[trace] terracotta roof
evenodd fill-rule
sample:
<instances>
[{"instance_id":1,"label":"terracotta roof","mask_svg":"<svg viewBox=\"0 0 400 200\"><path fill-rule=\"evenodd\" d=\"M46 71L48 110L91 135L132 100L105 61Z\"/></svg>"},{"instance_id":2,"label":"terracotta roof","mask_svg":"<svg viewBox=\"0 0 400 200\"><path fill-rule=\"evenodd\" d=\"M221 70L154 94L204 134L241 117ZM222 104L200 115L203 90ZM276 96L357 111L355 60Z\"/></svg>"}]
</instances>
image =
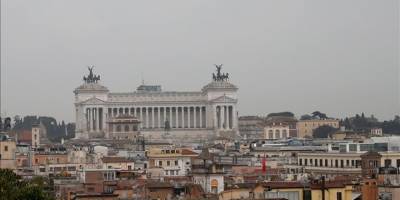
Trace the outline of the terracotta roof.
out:
<instances>
[{"instance_id":1,"label":"terracotta roof","mask_svg":"<svg viewBox=\"0 0 400 200\"><path fill-rule=\"evenodd\" d=\"M264 187L271 187L273 189L290 188L304 188L305 184L303 184L299 182L280 181L275 181L277 182L267 182L263 183Z\"/></svg>"},{"instance_id":2,"label":"terracotta roof","mask_svg":"<svg viewBox=\"0 0 400 200\"><path fill-rule=\"evenodd\" d=\"M199 155L197 153L188 149L181 149L181 154L184 155Z\"/></svg>"},{"instance_id":3,"label":"terracotta roof","mask_svg":"<svg viewBox=\"0 0 400 200\"><path fill-rule=\"evenodd\" d=\"M103 157L102 160L103 163L113 163L128 162L134 162L124 157Z\"/></svg>"},{"instance_id":4,"label":"terracotta roof","mask_svg":"<svg viewBox=\"0 0 400 200\"><path fill-rule=\"evenodd\" d=\"M172 176L168 177L164 177L164 181L168 182L172 181L177 182L190 182L191 180L191 178L187 176Z\"/></svg>"},{"instance_id":5,"label":"terracotta roof","mask_svg":"<svg viewBox=\"0 0 400 200\"><path fill-rule=\"evenodd\" d=\"M172 184L171 184L167 182L150 182L146 184L146 187L149 188L171 188L173 187Z\"/></svg>"},{"instance_id":6,"label":"terracotta roof","mask_svg":"<svg viewBox=\"0 0 400 200\"><path fill-rule=\"evenodd\" d=\"M17 133L17 140L20 142L27 142L27 141L31 142L32 140L32 132L29 130L24 130L22 131Z\"/></svg>"},{"instance_id":7,"label":"terracotta roof","mask_svg":"<svg viewBox=\"0 0 400 200\"><path fill-rule=\"evenodd\" d=\"M326 182L325 184L325 188L341 188L345 187L345 184L342 182L337 181L333 182ZM309 186L311 187L309 188L314 189L320 189L322 185L323 184L313 184Z\"/></svg>"}]
</instances>

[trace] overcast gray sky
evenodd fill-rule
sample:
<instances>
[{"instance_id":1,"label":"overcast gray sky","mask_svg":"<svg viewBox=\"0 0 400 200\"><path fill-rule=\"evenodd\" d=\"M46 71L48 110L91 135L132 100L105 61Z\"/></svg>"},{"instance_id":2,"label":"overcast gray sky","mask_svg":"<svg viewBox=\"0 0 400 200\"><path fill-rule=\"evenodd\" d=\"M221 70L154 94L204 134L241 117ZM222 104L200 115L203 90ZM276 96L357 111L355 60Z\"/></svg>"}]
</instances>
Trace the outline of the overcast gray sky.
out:
<instances>
[{"instance_id":1,"label":"overcast gray sky","mask_svg":"<svg viewBox=\"0 0 400 200\"><path fill-rule=\"evenodd\" d=\"M34 114L51 116L68 121L74 121L73 90L82 83L81 79L87 72L86 65L96 65L95 71L103 77L101 83L114 92L134 91L141 82L142 76L147 84L161 84L164 90L199 90L211 80L211 73L215 70L213 64L224 64L223 70L230 73L232 82L239 87L239 115L264 115L271 112L293 111L297 116L317 110L325 112L330 116L339 117L353 115L364 111L368 115L373 114L381 119L389 119L400 113L399 98L399 2L395 0L316 0L236 1L232 0L220 1L163 0L153 1L67 0L63 1L47 0L2 0L1 48L2 52L2 113L25 115Z\"/></svg>"}]
</instances>

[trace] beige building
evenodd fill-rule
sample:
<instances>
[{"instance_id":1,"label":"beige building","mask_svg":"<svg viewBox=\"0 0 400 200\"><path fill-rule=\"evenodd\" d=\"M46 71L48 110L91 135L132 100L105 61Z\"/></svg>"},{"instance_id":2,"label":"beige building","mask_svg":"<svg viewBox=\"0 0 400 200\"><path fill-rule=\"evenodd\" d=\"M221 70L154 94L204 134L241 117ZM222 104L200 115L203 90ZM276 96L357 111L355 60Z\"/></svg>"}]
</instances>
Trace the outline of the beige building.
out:
<instances>
[{"instance_id":1,"label":"beige building","mask_svg":"<svg viewBox=\"0 0 400 200\"><path fill-rule=\"evenodd\" d=\"M335 119L313 119L309 120L301 120L297 122L297 126L298 136L299 138L312 137L313 131L317 128L321 126L327 125L332 127L335 128L339 128L339 120Z\"/></svg>"},{"instance_id":2,"label":"beige building","mask_svg":"<svg viewBox=\"0 0 400 200\"><path fill-rule=\"evenodd\" d=\"M40 145L40 127L38 126L33 126L32 129L32 145L31 143L32 148L38 148Z\"/></svg>"},{"instance_id":3,"label":"beige building","mask_svg":"<svg viewBox=\"0 0 400 200\"><path fill-rule=\"evenodd\" d=\"M123 157L103 157L101 160L103 169L117 169L126 170L130 171L134 169L134 163L133 161Z\"/></svg>"},{"instance_id":4,"label":"beige building","mask_svg":"<svg viewBox=\"0 0 400 200\"><path fill-rule=\"evenodd\" d=\"M220 200L247 199L286 199L295 200L318 199L322 199L321 185L318 183L313 183L309 185L299 182L265 182L256 184L252 183L248 183L236 184L222 192L218 196ZM352 200L352 186L339 182L326 182L325 187L325 200Z\"/></svg>"},{"instance_id":5,"label":"beige building","mask_svg":"<svg viewBox=\"0 0 400 200\"><path fill-rule=\"evenodd\" d=\"M139 136L139 126L140 122L137 118L127 114L128 115L122 115L115 117L110 118L107 122L108 126L108 131L106 131L106 138L110 139L125 140L137 140Z\"/></svg>"},{"instance_id":6,"label":"beige building","mask_svg":"<svg viewBox=\"0 0 400 200\"><path fill-rule=\"evenodd\" d=\"M151 149L148 153L149 163L149 167L152 172L154 168L161 169L160 176L187 176L191 169L191 158L198 156L198 154L189 149L183 148L171 148L165 148L161 149L155 148Z\"/></svg>"},{"instance_id":7,"label":"beige building","mask_svg":"<svg viewBox=\"0 0 400 200\"><path fill-rule=\"evenodd\" d=\"M16 169L16 145L15 141L4 135L0 135L0 169L6 169L4 168L11 169Z\"/></svg>"},{"instance_id":8,"label":"beige building","mask_svg":"<svg viewBox=\"0 0 400 200\"><path fill-rule=\"evenodd\" d=\"M289 131L290 129L288 124L283 122L275 122L268 124L264 129L264 139L285 139L289 137Z\"/></svg>"},{"instance_id":9,"label":"beige building","mask_svg":"<svg viewBox=\"0 0 400 200\"><path fill-rule=\"evenodd\" d=\"M306 173L310 173L318 175L334 176L339 175L361 175L361 155L365 152L357 152L351 153L339 152L313 153L310 152L306 153L298 153L298 158L297 167L299 167L299 171ZM380 166L391 167L400 167L400 152L379 152L382 156L380 162ZM284 167L290 167L290 164Z\"/></svg>"}]
</instances>

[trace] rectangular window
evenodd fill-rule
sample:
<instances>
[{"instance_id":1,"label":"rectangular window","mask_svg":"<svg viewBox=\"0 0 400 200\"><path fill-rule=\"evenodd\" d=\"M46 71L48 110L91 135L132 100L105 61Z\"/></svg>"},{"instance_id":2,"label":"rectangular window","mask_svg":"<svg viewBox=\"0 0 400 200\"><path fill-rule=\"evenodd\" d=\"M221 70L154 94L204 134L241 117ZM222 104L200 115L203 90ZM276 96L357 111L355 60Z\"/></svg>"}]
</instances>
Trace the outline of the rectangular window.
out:
<instances>
[{"instance_id":1,"label":"rectangular window","mask_svg":"<svg viewBox=\"0 0 400 200\"><path fill-rule=\"evenodd\" d=\"M390 167L391 165L391 159L385 159L384 161L385 167Z\"/></svg>"},{"instance_id":2,"label":"rectangular window","mask_svg":"<svg viewBox=\"0 0 400 200\"><path fill-rule=\"evenodd\" d=\"M8 146L5 146L4 149L4 151L8 151Z\"/></svg>"},{"instance_id":3,"label":"rectangular window","mask_svg":"<svg viewBox=\"0 0 400 200\"><path fill-rule=\"evenodd\" d=\"M302 159L300 157L299 162L300 167L302 164Z\"/></svg>"},{"instance_id":4,"label":"rectangular window","mask_svg":"<svg viewBox=\"0 0 400 200\"><path fill-rule=\"evenodd\" d=\"M179 161L175 160L175 166L178 166L178 162Z\"/></svg>"},{"instance_id":5,"label":"rectangular window","mask_svg":"<svg viewBox=\"0 0 400 200\"><path fill-rule=\"evenodd\" d=\"M170 166L170 161L167 161L167 166Z\"/></svg>"},{"instance_id":6,"label":"rectangular window","mask_svg":"<svg viewBox=\"0 0 400 200\"><path fill-rule=\"evenodd\" d=\"M343 144L345 145L340 144L342 145L339 145L339 152L343 153L347 152L347 145Z\"/></svg>"},{"instance_id":7,"label":"rectangular window","mask_svg":"<svg viewBox=\"0 0 400 200\"><path fill-rule=\"evenodd\" d=\"M76 167L74 166L70 166L69 168L68 166L68 171L76 171Z\"/></svg>"},{"instance_id":8,"label":"rectangular window","mask_svg":"<svg viewBox=\"0 0 400 200\"><path fill-rule=\"evenodd\" d=\"M396 162L397 169L398 168L400 167L400 159L397 159Z\"/></svg>"},{"instance_id":9,"label":"rectangular window","mask_svg":"<svg viewBox=\"0 0 400 200\"><path fill-rule=\"evenodd\" d=\"M349 151L354 152L358 151L357 150L357 144L349 144Z\"/></svg>"},{"instance_id":10,"label":"rectangular window","mask_svg":"<svg viewBox=\"0 0 400 200\"><path fill-rule=\"evenodd\" d=\"M337 192L337 198L335 199L339 200L342 200L342 193L341 192Z\"/></svg>"},{"instance_id":11,"label":"rectangular window","mask_svg":"<svg viewBox=\"0 0 400 200\"><path fill-rule=\"evenodd\" d=\"M346 166L350 166L350 161L348 160L346 160Z\"/></svg>"},{"instance_id":12,"label":"rectangular window","mask_svg":"<svg viewBox=\"0 0 400 200\"><path fill-rule=\"evenodd\" d=\"M159 161L159 162L158 166L162 166L162 161Z\"/></svg>"}]
</instances>

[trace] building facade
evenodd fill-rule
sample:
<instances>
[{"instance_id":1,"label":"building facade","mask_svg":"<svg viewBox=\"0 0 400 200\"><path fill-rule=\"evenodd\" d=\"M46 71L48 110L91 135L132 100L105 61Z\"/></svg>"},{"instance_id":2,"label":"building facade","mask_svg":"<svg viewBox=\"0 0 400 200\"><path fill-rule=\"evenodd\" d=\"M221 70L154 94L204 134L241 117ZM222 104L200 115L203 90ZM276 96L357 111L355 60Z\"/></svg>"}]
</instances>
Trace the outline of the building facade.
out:
<instances>
[{"instance_id":1,"label":"building facade","mask_svg":"<svg viewBox=\"0 0 400 200\"><path fill-rule=\"evenodd\" d=\"M264 129L264 139L284 139L289 138L289 126L287 123L281 122L277 123L273 122L268 124L267 124L265 128Z\"/></svg>"},{"instance_id":2,"label":"building facade","mask_svg":"<svg viewBox=\"0 0 400 200\"><path fill-rule=\"evenodd\" d=\"M0 169L16 169L16 144L14 140L5 135L0 135Z\"/></svg>"},{"instance_id":3,"label":"building facade","mask_svg":"<svg viewBox=\"0 0 400 200\"><path fill-rule=\"evenodd\" d=\"M312 137L313 133L313 131L319 127L326 125L335 128L339 129L339 120L335 119L312 119L310 120L301 120L297 122L298 137L301 138L308 137Z\"/></svg>"},{"instance_id":4,"label":"building facade","mask_svg":"<svg viewBox=\"0 0 400 200\"><path fill-rule=\"evenodd\" d=\"M208 133L210 135L223 131L231 132L237 132L238 128L237 100L237 87L228 81L228 75L220 72L221 68L217 68L217 74L213 76L213 80L199 91L188 92L162 91L161 86L140 85L135 92L113 93L99 83L100 77L93 74L92 68L89 68L90 72L88 76L84 78L84 84L75 89L76 133L76 137L85 139L96 138L102 138L106 135L107 127L107 121L112 118L122 115L131 115L137 117L140 121L140 128L145 137L150 135L153 136L167 131L171 134L185 134L186 139L191 136L198 138L200 134Z\"/></svg>"},{"instance_id":5,"label":"building facade","mask_svg":"<svg viewBox=\"0 0 400 200\"><path fill-rule=\"evenodd\" d=\"M189 149L183 148L169 148L159 149L153 148L148 151L149 165L149 169L158 168L162 170L160 176L187 176L191 169L191 162L192 158L198 156L198 154Z\"/></svg>"}]
</instances>

